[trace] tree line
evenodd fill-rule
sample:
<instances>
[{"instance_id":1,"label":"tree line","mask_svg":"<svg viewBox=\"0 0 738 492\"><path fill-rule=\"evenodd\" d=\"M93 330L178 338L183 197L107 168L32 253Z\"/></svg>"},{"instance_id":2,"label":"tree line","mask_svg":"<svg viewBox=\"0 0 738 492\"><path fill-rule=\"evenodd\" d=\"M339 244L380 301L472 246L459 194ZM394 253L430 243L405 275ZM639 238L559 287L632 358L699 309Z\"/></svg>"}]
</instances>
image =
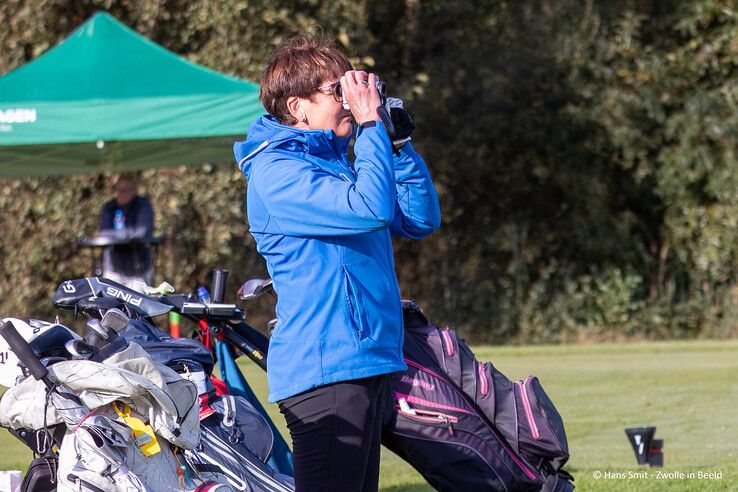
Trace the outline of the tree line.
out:
<instances>
[{"instance_id":1,"label":"tree line","mask_svg":"<svg viewBox=\"0 0 738 492\"><path fill-rule=\"evenodd\" d=\"M5 0L0 6L0 74L32 60L57 43L98 10L106 10L143 35L190 60L232 75L257 80L266 57L282 39L303 31L333 35L357 66L370 69L387 81L391 95L401 96L418 123L413 142L427 160L441 199L443 227L426 240L396 242L396 269L404 297L416 299L435 320L452 324L477 342L529 343L735 335L738 318L737 256L738 188L738 86L734 83L738 58L736 3L728 1L466 0L352 0ZM110 194L111 175L3 180L0 196L0 316L52 316L49 298L61 280L89 273L90 258L70 247L76 237L96 232L99 207ZM194 290L214 267L228 268L236 281L267 274L245 223L245 180L232 162L144 171L141 188L155 203L158 230L170 238L159 254L159 275L181 290ZM270 305L254 307L254 320L268 319Z\"/></svg>"}]
</instances>

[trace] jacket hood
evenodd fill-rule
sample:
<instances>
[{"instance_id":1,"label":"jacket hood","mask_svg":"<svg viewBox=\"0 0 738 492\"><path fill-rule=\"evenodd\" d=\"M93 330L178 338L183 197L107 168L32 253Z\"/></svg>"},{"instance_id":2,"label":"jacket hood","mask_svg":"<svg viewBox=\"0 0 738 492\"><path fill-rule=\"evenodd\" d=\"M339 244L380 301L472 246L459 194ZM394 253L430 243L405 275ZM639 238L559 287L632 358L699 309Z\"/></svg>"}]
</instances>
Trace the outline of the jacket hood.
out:
<instances>
[{"instance_id":1,"label":"jacket hood","mask_svg":"<svg viewBox=\"0 0 738 492\"><path fill-rule=\"evenodd\" d=\"M248 180L250 176L251 166L255 158L263 151L278 146L313 155L338 152L345 154L351 137L340 138L331 130L305 130L281 124L272 115L263 115L252 124L248 131L246 140L234 142L234 156L237 164Z\"/></svg>"}]
</instances>

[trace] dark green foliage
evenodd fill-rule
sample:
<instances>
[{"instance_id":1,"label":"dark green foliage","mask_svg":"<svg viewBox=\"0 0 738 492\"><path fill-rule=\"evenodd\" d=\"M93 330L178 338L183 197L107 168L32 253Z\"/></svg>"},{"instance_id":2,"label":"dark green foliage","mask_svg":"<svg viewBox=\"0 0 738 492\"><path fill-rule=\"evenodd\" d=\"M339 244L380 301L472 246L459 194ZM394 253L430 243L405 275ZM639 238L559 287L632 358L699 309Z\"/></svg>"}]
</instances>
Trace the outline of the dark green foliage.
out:
<instances>
[{"instance_id":1,"label":"dark green foliage","mask_svg":"<svg viewBox=\"0 0 738 492\"><path fill-rule=\"evenodd\" d=\"M222 71L256 80L271 49L284 38L301 31L322 31L337 38L356 64L376 70L406 102L418 125L414 140L429 164L442 200L443 228L425 241L396 241L396 266L404 296L416 298L434 318L452 323L478 341L507 343L648 337L734 336L738 319L738 289L735 284L738 237L736 70L738 65L737 16L732 3L705 0L652 2L573 0L552 1L392 0L387 2L300 0L275 2L264 0L107 0L103 1L5 0L0 7L0 74L46 51L97 10L105 9L144 35L191 60ZM60 280L88 273L90 260L69 247L78 235L95 233L98 209L109 194L109 175L3 181L0 199L0 269L0 315L50 315L49 297ZM244 220L245 181L231 162L146 172L142 181L156 208L159 230L171 238L160 254L160 273L180 289L194 289L214 266L231 269L233 281L266 274Z\"/></svg>"}]
</instances>

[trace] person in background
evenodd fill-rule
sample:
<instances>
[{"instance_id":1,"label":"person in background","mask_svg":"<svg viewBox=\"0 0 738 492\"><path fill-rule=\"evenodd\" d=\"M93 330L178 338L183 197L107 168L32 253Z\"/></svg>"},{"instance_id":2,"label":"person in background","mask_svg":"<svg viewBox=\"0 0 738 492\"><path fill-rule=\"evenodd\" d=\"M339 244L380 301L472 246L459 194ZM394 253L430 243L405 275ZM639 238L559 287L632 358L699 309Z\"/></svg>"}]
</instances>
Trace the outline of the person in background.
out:
<instances>
[{"instance_id":1,"label":"person in background","mask_svg":"<svg viewBox=\"0 0 738 492\"><path fill-rule=\"evenodd\" d=\"M102 208L100 219L100 235L110 236L122 240L132 240L152 237L154 225L154 216L152 207L148 198L139 196L137 192L137 178L133 175L121 175L115 182L115 198L105 203ZM151 249L146 245L133 241L129 244L120 244L108 247L104 250L102 266L104 277L128 286L132 286L137 282L152 283L154 274Z\"/></svg>"},{"instance_id":2,"label":"person in background","mask_svg":"<svg viewBox=\"0 0 738 492\"><path fill-rule=\"evenodd\" d=\"M268 359L269 401L279 403L292 438L296 491L376 491L378 487L382 415L385 405L393 405L388 392L390 374L407 369L403 360L403 321L400 293L395 273L391 235L419 239L432 233L440 224L439 201L425 162L413 147L408 135L388 134L380 114L381 101L374 74L354 70L346 57L330 41L299 35L281 44L270 57L261 79L261 100L268 113L250 127L246 141L234 144L235 159L247 179L247 212L250 231L266 264L278 296L277 323L270 340ZM349 161L346 148L355 133L354 162Z\"/></svg>"}]
</instances>

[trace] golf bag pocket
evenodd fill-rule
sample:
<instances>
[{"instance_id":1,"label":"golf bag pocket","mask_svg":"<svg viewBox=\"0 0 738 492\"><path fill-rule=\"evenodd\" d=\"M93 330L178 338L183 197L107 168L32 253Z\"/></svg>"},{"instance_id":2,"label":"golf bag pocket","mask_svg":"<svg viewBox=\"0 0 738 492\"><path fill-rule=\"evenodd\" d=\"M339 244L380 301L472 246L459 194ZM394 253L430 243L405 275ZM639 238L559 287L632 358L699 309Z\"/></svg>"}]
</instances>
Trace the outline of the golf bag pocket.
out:
<instances>
[{"instance_id":1,"label":"golf bag pocket","mask_svg":"<svg viewBox=\"0 0 738 492\"><path fill-rule=\"evenodd\" d=\"M214 412L201 421L201 426L211 434L215 434L232 446L244 447L261 461L266 462L271 454L273 442L273 434L264 417L242 396L223 395L206 403Z\"/></svg>"},{"instance_id":2,"label":"golf bag pocket","mask_svg":"<svg viewBox=\"0 0 738 492\"><path fill-rule=\"evenodd\" d=\"M112 484L109 483L100 483L96 484L89 481L81 478L77 475L73 473L67 474L66 480L76 489L85 492L105 492L106 489L101 486L108 487Z\"/></svg>"},{"instance_id":3,"label":"golf bag pocket","mask_svg":"<svg viewBox=\"0 0 738 492\"><path fill-rule=\"evenodd\" d=\"M21 485L21 492L51 492L57 490L57 480L58 458L53 456L35 458L30 464Z\"/></svg>"},{"instance_id":4,"label":"golf bag pocket","mask_svg":"<svg viewBox=\"0 0 738 492\"><path fill-rule=\"evenodd\" d=\"M432 486L440 490L499 490L534 491L540 490L543 484L543 478L521 458L485 420L452 383L439 374L412 361L406 360L409 370L393 379L394 399L396 403L393 416L384 428L383 443L419 471Z\"/></svg>"},{"instance_id":5,"label":"golf bag pocket","mask_svg":"<svg viewBox=\"0 0 738 492\"><path fill-rule=\"evenodd\" d=\"M514 386L518 426L518 435L520 452L530 458L535 457L542 457L550 461L555 469L559 469L569 457L568 446L563 423L560 415L540 384L538 378L530 376L524 380L515 382Z\"/></svg>"},{"instance_id":6,"label":"golf bag pocket","mask_svg":"<svg viewBox=\"0 0 738 492\"><path fill-rule=\"evenodd\" d=\"M158 492L179 492L178 464L170 447L160 438L162 445L161 451L151 456L145 456L134 442L131 429L122 422L117 421L117 415L111 410L106 409L90 416L73 431L68 429L59 452L58 490L63 491L74 490L91 491L102 490L112 492L135 490L154 490Z\"/></svg>"},{"instance_id":7,"label":"golf bag pocket","mask_svg":"<svg viewBox=\"0 0 738 492\"><path fill-rule=\"evenodd\" d=\"M236 490L262 491L286 491L295 490L292 478L279 474L266 463L271 455L274 437L270 428L264 417L242 396L223 395L214 399L201 398L201 430L200 443L195 448L185 451L186 460L195 473L206 479L225 480Z\"/></svg>"}]
</instances>

